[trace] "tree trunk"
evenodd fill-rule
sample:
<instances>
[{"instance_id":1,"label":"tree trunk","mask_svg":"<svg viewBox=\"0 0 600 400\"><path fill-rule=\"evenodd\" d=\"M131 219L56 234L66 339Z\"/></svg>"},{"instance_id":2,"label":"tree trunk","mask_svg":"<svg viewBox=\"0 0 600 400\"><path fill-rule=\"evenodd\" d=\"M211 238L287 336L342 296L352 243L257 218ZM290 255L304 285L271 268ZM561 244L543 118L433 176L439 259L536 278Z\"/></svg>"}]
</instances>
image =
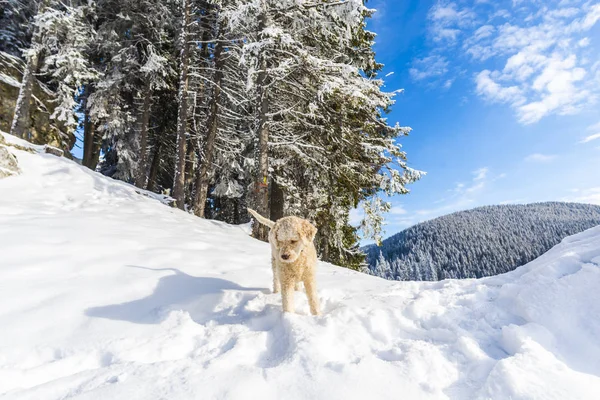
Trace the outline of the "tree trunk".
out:
<instances>
[{"instance_id":1,"label":"tree trunk","mask_svg":"<svg viewBox=\"0 0 600 400\"><path fill-rule=\"evenodd\" d=\"M237 199L233 199L233 224L240 224L240 203L241 199L239 198L235 198Z\"/></svg>"},{"instance_id":2,"label":"tree trunk","mask_svg":"<svg viewBox=\"0 0 600 400\"><path fill-rule=\"evenodd\" d=\"M10 134L24 139L29 139L26 135L27 131L31 125L30 112L33 89L33 87L35 80L35 74L38 68L38 62L40 58L39 50L35 50L28 58L23 75L18 97L15 107L14 115L10 131Z\"/></svg>"},{"instance_id":3,"label":"tree trunk","mask_svg":"<svg viewBox=\"0 0 600 400\"><path fill-rule=\"evenodd\" d=\"M96 144L95 135L95 124L92 123L87 112L84 123L84 133L83 156L82 165L90 169L95 170L98 161L94 162L95 157L94 156L98 151Z\"/></svg>"},{"instance_id":4,"label":"tree trunk","mask_svg":"<svg viewBox=\"0 0 600 400\"><path fill-rule=\"evenodd\" d=\"M146 189L150 191L155 191L156 180L160 164L160 156L162 144L160 141L157 141L154 147L154 152L152 162L150 168Z\"/></svg>"},{"instance_id":5,"label":"tree trunk","mask_svg":"<svg viewBox=\"0 0 600 400\"><path fill-rule=\"evenodd\" d=\"M198 145L197 140L192 139L192 134L187 135L186 153L185 176L184 182L184 186L185 198L186 204L193 200L191 197L193 186L195 179L196 165L199 165L199 160L195 160L195 156L198 152Z\"/></svg>"},{"instance_id":6,"label":"tree trunk","mask_svg":"<svg viewBox=\"0 0 600 400\"><path fill-rule=\"evenodd\" d=\"M260 101L258 130L259 148L259 167L255 178L256 208L259 214L269 219L268 166L268 146L269 134L267 122L268 122L269 101L266 87L267 81L267 71L266 73L267 64L263 56L260 64L261 69L258 75L257 83L259 100ZM260 240L267 241L268 237L268 230L266 226L258 223L254 223L253 228L253 236ZM267 27L267 14L264 12L259 15L259 25L258 29L260 33Z\"/></svg>"},{"instance_id":7,"label":"tree trunk","mask_svg":"<svg viewBox=\"0 0 600 400\"><path fill-rule=\"evenodd\" d=\"M92 147L91 161L90 166L95 170L99 162L100 152L102 145L102 136L96 134L95 130L96 128L94 124L92 127L93 136Z\"/></svg>"},{"instance_id":8,"label":"tree trunk","mask_svg":"<svg viewBox=\"0 0 600 400\"><path fill-rule=\"evenodd\" d=\"M271 189L269 201L270 203L269 207L270 209L270 220L276 221L284 216L284 192L273 178L271 181Z\"/></svg>"},{"instance_id":9,"label":"tree trunk","mask_svg":"<svg viewBox=\"0 0 600 400\"><path fill-rule=\"evenodd\" d=\"M205 208L210 181L210 177L213 169L214 149L218 125L218 121L219 105L223 75L222 43L217 41L214 54L215 70L214 83L214 89L209 108L209 114L207 126L207 135L196 183L196 195L194 201L194 211L197 216L205 218Z\"/></svg>"},{"instance_id":10,"label":"tree trunk","mask_svg":"<svg viewBox=\"0 0 600 400\"><path fill-rule=\"evenodd\" d=\"M143 97L142 110L139 125L139 156L138 169L136 173L135 185L140 188L145 188L147 177L147 150L148 128L149 123L152 93L151 87L147 83Z\"/></svg>"},{"instance_id":11,"label":"tree trunk","mask_svg":"<svg viewBox=\"0 0 600 400\"><path fill-rule=\"evenodd\" d=\"M189 44L189 27L191 23L191 0L182 0L183 8L183 16L181 36L182 46L180 57L181 71L178 97L179 103L177 129L177 144L174 180L172 195L178 208L184 209L185 203L185 160L186 150L187 128L188 94L188 90L189 80L188 76L190 47Z\"/></svg>"},{"instance_id":12,"label":"tree trunk","mask_svg":"<svg viewBox=\"0 0 600 400\"><path fill-rule=\"evenodd\" d=\"M97 163L94 163L94 153L98 151L97 146L95 135L95 124L91 120L88 107L88 100L91 93L90 85L86 85L85 87L83 109L84 109L83 140L83 152L82 165L90 169L95 170Z\"/></svg>"},{"instance_id":13,"label":"tree trunk","mask_svg":"<svg viewBox=\"0 0 600 400\"><path fill-rule=\"evenodd\" d=\"M31 43L30 49L31 53L27 58L27 62L23 74L18 97L16 102L13 119L10 130L10 134L25 139L29 139L26 134L31 125L30 112L32 99L33 87L35 80L35 76L39 67L39 63L42 58L43 49L37 48L38 44L41 43L41 32L38 26L36 28ZM45 10L48 0L44 0L38 5L37 15L41 15Z\"/></svg>"}]
</instances>

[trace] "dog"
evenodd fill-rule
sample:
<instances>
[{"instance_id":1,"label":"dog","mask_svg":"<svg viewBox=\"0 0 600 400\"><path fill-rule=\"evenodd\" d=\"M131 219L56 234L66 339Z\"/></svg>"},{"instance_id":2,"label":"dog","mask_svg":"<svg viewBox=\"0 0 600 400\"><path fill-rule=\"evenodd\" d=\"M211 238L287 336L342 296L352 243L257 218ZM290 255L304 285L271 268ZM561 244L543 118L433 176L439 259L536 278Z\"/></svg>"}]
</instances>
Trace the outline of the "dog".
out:
<instances>
[{"instance_id":1,"label":"dog","mask_svg":"<svg viewBox=\"0 0 600 400\"><path fill-rule=\"evenodd\" d=\"M313 242L318 229L308 221L294 216L284 217L275 222L262 216L252 209L248 209L249 213L260 223L270 228L269 235L269 241L272 253L271 257L273 273L273 293L281 291L283 312L295 313L294 300L294 293L298 286L299 282L303 282L312 315L320 315L320 308L315 279L317 258L316 249Z\"/></svg>"}]
</instances>

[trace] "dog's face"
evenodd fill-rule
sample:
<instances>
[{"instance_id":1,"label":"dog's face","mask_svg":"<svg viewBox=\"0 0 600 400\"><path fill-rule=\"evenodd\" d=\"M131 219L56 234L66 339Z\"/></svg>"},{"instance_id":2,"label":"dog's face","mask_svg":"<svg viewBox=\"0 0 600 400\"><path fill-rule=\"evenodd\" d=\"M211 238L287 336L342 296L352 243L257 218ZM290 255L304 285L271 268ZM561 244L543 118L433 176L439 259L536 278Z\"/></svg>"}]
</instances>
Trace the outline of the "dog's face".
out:
<instances>
[{"instance_id":1,"label":"dog's face","mask_svg":"<svg viewBox=\"0 0 600 400\"><path fill-rule=\"evenodd\" d=\"M296 217L289 217L279 220L271 232L273 245L277 250L277 256L280 262L287 263L294 263L298 258L302 252L307 246L311 245L317 232L317 228L307 221Z\"/></svg>"}]
</instances>

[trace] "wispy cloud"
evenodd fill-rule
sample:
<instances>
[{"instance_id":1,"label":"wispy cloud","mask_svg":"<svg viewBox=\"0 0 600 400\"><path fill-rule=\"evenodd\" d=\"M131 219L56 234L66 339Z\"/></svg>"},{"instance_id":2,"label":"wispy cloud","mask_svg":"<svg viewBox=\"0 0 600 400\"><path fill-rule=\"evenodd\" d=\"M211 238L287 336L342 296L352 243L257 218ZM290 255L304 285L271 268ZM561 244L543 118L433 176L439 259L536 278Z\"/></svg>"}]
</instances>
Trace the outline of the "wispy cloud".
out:
<instances>
[{"instance_id":1,"label":"wispy cloud","mask_svg":"<svg viewBox=\"0 0 600 400\"><path fill-rule=\"evenodd\" d=\"M488 167L484 167L477 170L473 171L473 174L476 176L472 179L475 181L480 181L485 179L489 171L489 169Z\"/></svg>"},{"instance_id":2,"label":"wispy cloud","mask_svg":"<svg viewBox=\"0 0 600 400\"><path fill-rule=\"evenodd\" d=\"M471 172L471 177L463 182L458 182L451 188L446 191L447 195L432 203L438 205L431 208L425 208L414 210L406 209L401 205L393 204L387 221L398 229L402 229L433 218L457 211L474 207L481 204L481 196L486 192L486 188L495 181L506 177L506 173L495 174L487 167L482 167Z\"/></svg>"},{"instance_id":3,"label":"wispy cloud","mask_svg":"<svg viewBox=\"0 0 600 400\"><path fill-rule=\"evenodd\" d=\"M580 139L580 143L585 143L598 139L600 139L600 122L597 123L587 128L588 133L589 132L593 132L593 133L585 137L581 140Z\"/></svg>"},{"instance_id":4,"label":"wispy cloud","mask_svg":"<svg viewBox=\"0 0 600 400\"><path fill-rule=\"evenodd\" d=\"M588 136L581 140L581 143L585 143L598 139L600 139L600 133L596 133Z\"/></svg>"},{"instance_id":5,"label":"wispy cloud","mask_svg":"<svg viewBox=\"0 0 600 400\"><path fill-rule=\"evenodd\" d=\"M445 89L450 89L454 81L454 79L447 79L442 86Z\"/></svg>"},{"instance_id":6,"label":"wispy cloud","mask_svg":"<svg viewBox=\"0 0 600 400\"><path fill-rule=\"evenodd\" d=\"M471 26L474 22L476 15L473 11L468 8L460 8L455 2L443 1L439 1L429 10L428 18L431 22L430 33L432 39L436 42L452 43L457 41L464 28Z\"/></svg>"},{"instance_id":7,"label":"wispy cloud","mask_svg":"<svg viewBox=\"0 0 600 400\"><path fill-rule=\"evenodd\" d=\"M524 204L528 202L528 200L524 198L519 198L521 199L514 199L506 200L499 202L500 205L517 204Z\"/></svg>"},{"instance_id":8,"label":"wispy cloud","mask_svg":"<svg viewBox=\"0 0 600 400\"><path fill-rule=\"evenodd\" d=\"M600 5L591 5L582 3L580 7L569 7L560 2L554 9L527 1L519 5L529 12L528 6L539 10L522 20L515 15L508 23L495 27L494 31L487 27L482 31L486 34L476 31L464 45L465 50L476 60L481 61L493 57L504 60L504 68L477 74L475 80L478 86L478 93L488 100L509 103L515 110L519 121L524 124L534 123L551 114L575 114L596 101L599 88L595 85L590 85L593 75L592 67L584 62L581 48L586 47L590 40L585 35L597 22L600 11ZM488 87L495 89L496 96L487 91L481 89L482 78L488 78Z\"/></svg>"},{"instance_id":9,"label":"wispy cloud","mask_svg":"<svg viewBox=\"0 0 600 400\"><path fill-rule=\"evenodd\" d=\"M430 218L473 206L477 201L478 196L489 183L504 177L505 173L494 177L490 177L490 171L488 167L483 167L476 170L472 171L472 177L470 181L466 182L457 182L453 188L449 190L450 195L441 199L437 202L443 204L438 207L430 209L423 209L415 211L417 215Z\"/></svg>"},{"instance_id":10,"label":"wispy cloud","mask_svg":"<svg viewBox=\"0 0 600 400\"><path fill-rule=\"evenodd\" d=\"M525 158L525 161L530 162L536 162L543 163L552 161L556 159L558 157L555 155L548 155L539 153L535 153L530 155Z\"/></svg>"},{"instance_id":11,"label":"wispy cloud","mask_svg":"<svg viewBox=\"0 0 600 400\"><path fill-rule=\"evenodd\" d=\"M571 191L575 194L569 196L562 199L564 201L594 204L600 204L600 187L591 187L593 188L579 189L575 189Z\"/></svg>"},{"instance_id":12,"label":"wispy cloud","mask_svg":"<svg viewBox=\"0 0 600 400\"><path fill-rule=\"evenodd\" d=\"M403 215L407 213L403 206L399 205L394 205L391 207L390 214L395 215Z\"/></svg>"},{"instance_id":13,"label":"wispy cloud","mask_svg":"<svg viewBox=\"0 0 600 400\"><path fill-rule=\"evenodd\" d=\"M498 73L492 74L490 70L485 70L478 73L475 80L476 82L476 92L481 96L492 102L506 102L515 105L524 104L525 99L521 89L517 86L506 87L498 84L494 78L494 74L496 77Z\"/></svg>"},{"instance_id":14,"label":"wispy cloud","mask_svg":"<svg viewBox=\"0 0 600 400\"><path fill-rule=\"evenodd\" d=\"M475 69L474 74L475 92L488 102L508 104L514 111L519 122L523 124L534 123L550 115L566 115L575 114L595 104L600 97L600 57L591 44L594 38L589 32L600 20L600 4L583 0L557 1L540 2L536 0L518 0L508 4L476 0L456 2L438 0L431 8L428 15L429 24L428 31L434 45L431 51L436 57L446 60L452 59L470 63ZM419 76L421 81L441 74L428 74L425 69ZM456 66L446 63L442 74L447 74ZM458 51L468 56L461 58L456 56ZM486 61L493 60L494 68Z\"/></svg>"},{"instance_id":15,"label":"wispy cloud","mask_svg":"<svg viewBox=\"0 0 600 400\"><path fill-rule=\"evenodd\" d=\"M423 58L413 60L412 67L408 70L413 80L418 81L434 77L440 77L448 72L448 65L449 63L446 58L438 55L434 55Z\"/></svg>"}]
</instances>

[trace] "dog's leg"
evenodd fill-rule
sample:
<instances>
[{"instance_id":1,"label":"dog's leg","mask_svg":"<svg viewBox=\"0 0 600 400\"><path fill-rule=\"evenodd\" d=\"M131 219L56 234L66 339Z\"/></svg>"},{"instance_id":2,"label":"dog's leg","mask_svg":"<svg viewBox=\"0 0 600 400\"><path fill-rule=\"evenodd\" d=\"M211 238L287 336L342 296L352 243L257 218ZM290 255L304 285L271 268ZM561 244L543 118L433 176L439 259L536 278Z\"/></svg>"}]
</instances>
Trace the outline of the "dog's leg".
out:
<instances>
[{"instance_id":1,"label":"dog's leg","mask_svg":"<svg viewBox=\"0 0 600 400\"><path fill-rule=\"evenodd\" d=\"M303 280L309 304L310 310L312 315L320 315L320 308L319 301L314 274L306 274Z\"/></svg>"},{"instance_id":2,"label":"dog's leg","mask_svg":"<svg viewBox=\"0 0 600 400\"><path fill-rule=\"evenodd\" d=\"M282 295L282 304L284 312L295 313L294 294L295 293L294 288L295 284L293 279L289 279L292 277L286 277L284 275L281 283Z\"/></svg>"},{"instance_id":3,"label":"dog's leg","mask_svg":"<svg viewBox=\"0 0 600 400\"><path fill-rule=\"evenodd\" d=\"M279 269L277 265L276 260L272 257L271 261L272 261L273 282L273 293L279 293L281 290L280 278L279 273Z\"/></svg>"}]
</instances>

